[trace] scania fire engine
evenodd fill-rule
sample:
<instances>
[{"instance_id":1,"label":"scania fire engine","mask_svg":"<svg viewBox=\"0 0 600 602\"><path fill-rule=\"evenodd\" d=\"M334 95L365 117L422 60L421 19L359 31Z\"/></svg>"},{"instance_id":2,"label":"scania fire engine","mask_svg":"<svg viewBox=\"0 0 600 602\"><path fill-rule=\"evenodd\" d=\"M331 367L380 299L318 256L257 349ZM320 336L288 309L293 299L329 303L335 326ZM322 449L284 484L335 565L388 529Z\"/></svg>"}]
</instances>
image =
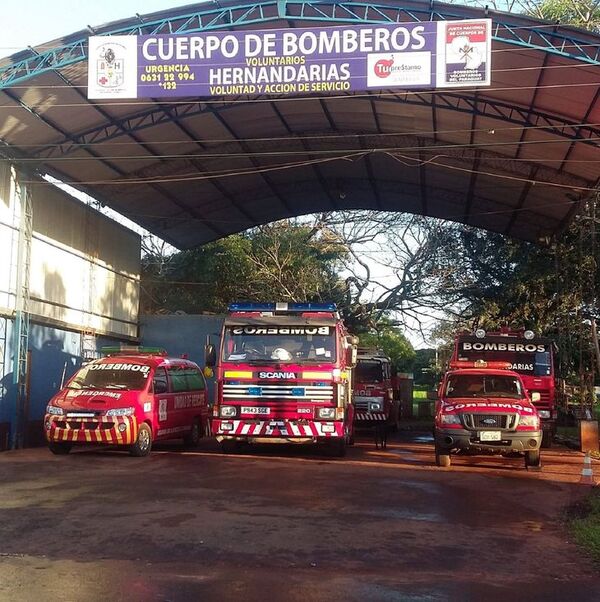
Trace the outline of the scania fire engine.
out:
<instances>
[{"instance_id":1,"label":"scania fire engine","mask_svg":"<svg viewBox=\"0 0 600 602\"><path fill-rule=\"evenodd\" d=\"M384 425L391 427L397 427L399 418L399 403L394 398L392 384L391 361L383 352L379 350L359 347L356 366L353 375L353 401L355 412L354 424L358 427L366 427Z\"/></svg>"},{"instance_id":2,"label":"scania fire engine","mask_svg":"<svg viewBox=\"0 0 600 602\"><path fill-rule=\"evenodd\" d=\"M336 455L343 455L353 436L353 407L351 401L351 369L356 361L356 339L348 334L334 304L294 303L237 303L231 305L224 321L218 358L214 345L208 344L206 351L206 366L216 366L217 387L211 429L225 452L235 451L241 442L256 443L282 442L287 443L307 443L326 442Z\"/></svg>"},{"instance_id":3,"label":"scania fire engine","mask_svg":"<svg viewBox=\"0 0 600 602\"><path fill-rule=\"evenodd\" d=\"M511 369L520 375L526 388L530 393L539 392L539 400L534 403L542 420L543 436L542 448L550 446L556 430L557 409L555 391L554 362L554 343L549 339L536 336L532 330L514 330L504 329L494 332L487 332L479 328L474 334L458 334L455 338L454 350L452 360L509 362Z\"/></svg>"},{"instance_id":4,"label":"scania fire engine","mask_svg":"<svg viewBox=\"0 0 600 602\"><path fill-rule=\"evenodd\" d=\"M539 392L529 395L519 374L510 370L510 362L452 361L439 389L439 397L436 407L434 432L436 465L449 466L451 462L450 453L456 451L498 454L512 454L516 452L524 454L526 466L540 466L540 448L542 435L539 416L532 402L539 401Z\"/></svg>"}]
</instances>

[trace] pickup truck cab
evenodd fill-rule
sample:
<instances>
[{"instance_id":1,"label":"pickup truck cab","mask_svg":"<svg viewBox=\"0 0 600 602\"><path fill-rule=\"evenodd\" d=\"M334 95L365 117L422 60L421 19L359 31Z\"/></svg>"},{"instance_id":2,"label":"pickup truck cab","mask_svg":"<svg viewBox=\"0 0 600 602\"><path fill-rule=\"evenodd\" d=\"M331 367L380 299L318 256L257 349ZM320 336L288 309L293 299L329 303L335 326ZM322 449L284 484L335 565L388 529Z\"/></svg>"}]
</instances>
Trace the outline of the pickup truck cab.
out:
<instances>
[{"instance_id":1,"label":"pickup truck cab","mask_svg":"<svg viewBox=\"0 0 600 602\"><path fill-rule=\"evenodd\" d=\"M67 454L74 445L102 444L121 447L137 457L149 455L154 441L181 438L190 446L198 445L200 437L210 432L206 385L203 373L196 364L186 359L170 357L162 350L150 348L104 348L108 356L93 361L80 368L61 390L48 403L44 420L44 428L49 450L56 454Z\"/></svg>"},{"instance_id":2,"label":"pickup truck cab","mask_svg":"<svg viewBox=\"0 0 600 602\"><path fill-rule=\"evenodd\" d=\"M519 374L508 369L511 365L506 362L481 362L453 361L450 365L451 369L445 374L439 390L439 397L436 407L434 434L436 465L441 466L450 466L452 453L460 451L487 454L512 454L516 452L523 453L526 467L540 466L540 448L542 437L540 418Z\"/></svg>"}]
</instances>

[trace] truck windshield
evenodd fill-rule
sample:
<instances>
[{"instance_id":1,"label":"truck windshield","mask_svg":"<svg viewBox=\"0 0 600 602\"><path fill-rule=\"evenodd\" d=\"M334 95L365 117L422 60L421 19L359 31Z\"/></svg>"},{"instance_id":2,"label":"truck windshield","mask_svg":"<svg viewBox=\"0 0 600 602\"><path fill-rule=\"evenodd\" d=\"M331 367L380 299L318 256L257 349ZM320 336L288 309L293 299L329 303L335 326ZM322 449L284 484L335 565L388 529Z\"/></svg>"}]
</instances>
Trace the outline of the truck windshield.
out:
<instances>
[{"instance_id":1,"label":"truck windshield","mask_svg":"<svg viewBox=\"0 0 600 602\"><path fill-rule=\"evenodd\" d=\"M112 364L91 364L80 369L66 387L72 389L108 389L131 390L141 390L145 389L148 376L150 372L150 367L133 364L116 364L117 368L109 368Z\"/></svg>"},{"instance_id":2,"label":"truck windshield","mask_svg":"<svg viewBox=\"0 0 600 602\"><path fill-rule=\"evenodd\" d=\"M383 382L384 379L383 366L381 362L377 360L367 360L359 359L355 369L355 378L358 383L378 383Z\"/></svg>"},{"instance_id":3,"label":"truck windshield","mask_svg":"<svg viewBox=\"0 0 600 602\"><path fill-rule=\"evenodd\" d=\"M463 375L452 375L448 379L445 395L449 398L466 397L470 398L487 397L503 397L517 399L523 399L523 392L520 382L515 378L510 376L490 375Z\"/></svg>"},{"instance_id":4,"label":"truck windshield","mask_svg":"<svg viewBox=\"0 0 600 602\"><path fill-rule=\"evenodd\" d=\"M336 358L334 331L332 327L301 327L297 328L272 326L267 328L247 327L226 327L224 335L222 357L223 361L262 362L266 361L289 362L334 362Z\"/></svg>"}]
</instances>

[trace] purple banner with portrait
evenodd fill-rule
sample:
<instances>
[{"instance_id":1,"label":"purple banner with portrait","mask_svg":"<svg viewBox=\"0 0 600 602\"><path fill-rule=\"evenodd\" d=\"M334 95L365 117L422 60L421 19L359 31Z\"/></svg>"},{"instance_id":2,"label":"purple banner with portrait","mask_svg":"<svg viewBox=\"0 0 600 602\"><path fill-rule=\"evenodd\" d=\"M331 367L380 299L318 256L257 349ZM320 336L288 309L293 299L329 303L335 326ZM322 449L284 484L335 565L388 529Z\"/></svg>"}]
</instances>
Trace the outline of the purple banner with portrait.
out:
<instances>
[{"instance_id":1,"label":"purple banner with portrait","mask_svg":"<svg viewBox=\"0 0 600 602\"><path fill-rule=\"evenodd\" d=\"M174 35L90 37L89 44L88 98L154 98L326 94L387 89L426 89L467 85L489 85L491 21L485 19L476 21L429 22L300 29L296 28L252 31L212 32Z\"/></svg>"}]
</instances>

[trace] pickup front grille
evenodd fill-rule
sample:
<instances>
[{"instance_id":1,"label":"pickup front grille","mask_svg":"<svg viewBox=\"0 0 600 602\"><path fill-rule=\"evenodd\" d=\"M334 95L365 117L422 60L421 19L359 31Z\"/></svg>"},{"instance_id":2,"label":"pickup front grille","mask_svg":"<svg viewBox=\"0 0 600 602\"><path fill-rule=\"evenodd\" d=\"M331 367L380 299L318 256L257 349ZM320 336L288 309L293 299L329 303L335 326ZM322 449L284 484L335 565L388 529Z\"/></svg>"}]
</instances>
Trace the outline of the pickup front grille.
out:
<instances>
[{"instance_id":1,"label":"pickup front grille","mask_svg":"<svg viewBox=\"0 0 600 602\"><path fill-rule=\"evenodd\" d=\"M463 420L465 427L471 429L483 430L514 429L516 426L517 418L517 414L463 414Z\"/></svg>"}]
</instances>

